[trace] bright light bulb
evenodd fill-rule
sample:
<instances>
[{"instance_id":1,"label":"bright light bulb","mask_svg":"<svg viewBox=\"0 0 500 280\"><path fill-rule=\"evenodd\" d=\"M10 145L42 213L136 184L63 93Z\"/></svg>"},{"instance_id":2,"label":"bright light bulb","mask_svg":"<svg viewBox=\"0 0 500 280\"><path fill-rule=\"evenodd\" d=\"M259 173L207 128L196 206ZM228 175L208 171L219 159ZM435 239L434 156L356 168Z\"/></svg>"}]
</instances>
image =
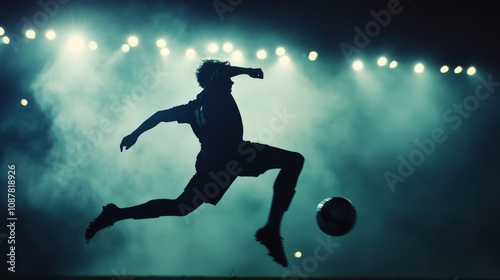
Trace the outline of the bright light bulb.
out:
<instances>
[{"instance_id":1,"label":"bright light bulb","mask_svg":"<svg viewBox=\"0 0 500 280\"><path fill-rule=\"evenodd\" d=\"M26 34L25 34L28 39L35 39L36 35L35 31L31 29L30 29L26 31Z\"/></svg>"},{"instance_id":2,"label":"bright light bulb","mask_svg":"<svg viewBox=\"0 0 500 280\"><path fill-rule=\"evenodd\" d=\"M267 56L267 52L264 50L259 50L256 54L257 58L261 59L265 59Z\"/></svg>"},{"instance_id":3,"label":"bright light bulb","mask_svg":"<svg viewBox=\"0 0 500 280\"><path fill-rule=\"evenodd\" d=\"M318 55L319 54L315 51L311 51L308 56L308 59L311 61L315 61L317 59Z\"/></svg>"},{"instance_id":4,"label":"bright light bulb","mask_svg":"<svg viewBox=\"0 0 500 280\"><path fill-rule=\"evenodd\" d=\"M228 42L224 44L223 47L224 52L228 53L232 51L233 49L233 45L230 43Z\"/></svg>"},{"instance_id":5,"label":"bright light bulb","mask_svg":"<svg viewBox=\"0 0 500 280\"><path fill-rule=\"evenodd\" d=\"M88 45L89 49L93 50L97 50L98 46L96 42L94 41L90 41Z\"/></svg>"},{"instance_id":6,"label":"bright light bulb","mask_svg":"<svg viewBox=\"0 0 500 280\"><path fill-rule=\"evenodd\" d=\"M160 54L163 56L168 56L170 52L171 51L167 48L163 48L160 50Z\"/></svg>"},{"instance_id":7,"label":"bright light bulb","mask_svg":"<svg viewBox=\"0 0 500 280\"><path fill-rule=\"evenodd\" d=\"M361 60L358 60L354 61L352 66L354 70L359 71L363 69L363 64Z\"/></svg>"},{"instance_id":8,"label":"bright light bulb","mask_svg":"<svg viewBox=\"0 0 500 280\"><path fill-rule=\"evenodd\" d=\"M160 47L160 49L165 47L167 43L166 44L166 40L162 39L160 39L156 41L156 44L159 49Z\"/></svg>"},{"instance_id":9,"label":"bright light bulb","mask_svg":"<svg viewBox=\"0 0 500 280\"><path fill-rule=\"evenodd\" d=\"M135 36L130 36L127 41L131 48L132 47L136 47L138 44L139 43L139 39Z\"/></svg>"},{"instance_id":10,"label":"bright light bulb","mask_svg":"<svg viewBox=\"0 0 500 280\"><path fill-rule=\"evenodd\" d=\"M283 56L286 52L286 50L282 47L278 47L276 50L276 54L279 56Z\"/></svg>"},{"instance_id":11,"label":"bright light bulb","mask_svg":"<svg viewBox=\"0 0 500 280\"><path fill-rule=\"evenodd\" d=\"M54 40L56 37L56 33L52 30L48 30L45 35L47 36L45 37L49 40Z\"/></svg>"}]
</instances>

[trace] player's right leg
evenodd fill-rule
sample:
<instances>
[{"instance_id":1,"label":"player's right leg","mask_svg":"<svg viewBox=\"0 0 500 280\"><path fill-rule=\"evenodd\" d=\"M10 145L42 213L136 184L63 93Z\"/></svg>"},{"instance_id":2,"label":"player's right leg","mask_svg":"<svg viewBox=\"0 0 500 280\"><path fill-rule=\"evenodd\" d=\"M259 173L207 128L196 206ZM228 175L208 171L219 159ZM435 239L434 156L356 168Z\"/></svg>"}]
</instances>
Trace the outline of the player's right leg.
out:
<instances>
[{"instance_id":1,"label":"player's right leg","mask_svg":"<svg viewBox=\"0 0 500 280\"><path fill-rule=\"evenodd\" d=\"M192 191L185 190L180 196L175 199L161 199L151 200L143 204L125 208L118 208L115 204L111 203L103 207L103 211L98 217L91 221L85 232L85 237L88 242L98 231L113 225L117 221L128 219L144 219L155 218L163 216L185 216L197 209L204 201L198 201ZM195 183L195 177L193 177L189 184Z\"/></svg>"},{"instance_id":2,"label":"player's right leg","mask_svg":"<svg viewBox=\"0 0 500 280\"><path fill-rule=\"evenodd\" d=\"M304 157L299 153L257 143L245 142L246 146L243 146L241 150L245 151L253 147L254 157L244 163L244 168L241 173L242 176L257 176L271 169L280 169L273 187L273 195L270 212L267 223L255 233L256 240L262 244L269 250L269 254L276 262L285 267L288 265L283 246L280 231L281 224L284 214L288 209L295 193L296 185L304 163Z\"/></svg>"}]
</instances>

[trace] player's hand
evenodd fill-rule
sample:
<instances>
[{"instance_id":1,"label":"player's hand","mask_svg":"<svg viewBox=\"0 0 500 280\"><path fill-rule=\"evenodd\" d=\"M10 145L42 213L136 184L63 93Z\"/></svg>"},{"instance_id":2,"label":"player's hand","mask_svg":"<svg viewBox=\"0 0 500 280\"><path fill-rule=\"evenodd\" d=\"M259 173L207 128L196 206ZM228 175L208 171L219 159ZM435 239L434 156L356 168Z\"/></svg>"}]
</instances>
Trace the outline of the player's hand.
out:
<instances>
[{"instance_id":1,"label":"player's hand","mask_svg":"<svg viewBox=\"0 0 500 280\"><path fill-rule=\"evenodd\" d=\"M255 78L263 79L264 75L262 69L260 68L254 68L250 70L249 75L250 77Z\"/></svg>"},{"instance_id":2,"label":"player's hand","mask_svg":"<svg viewBox=\"0 0 500 280\"><path fill-rule=\"evenodd\" d=\"M120 150L122 153L124 146L126 150L127 150L135 144L137 140L137 136L130 134L122 139L120 146Z\"/></svg>"}]
</instances>

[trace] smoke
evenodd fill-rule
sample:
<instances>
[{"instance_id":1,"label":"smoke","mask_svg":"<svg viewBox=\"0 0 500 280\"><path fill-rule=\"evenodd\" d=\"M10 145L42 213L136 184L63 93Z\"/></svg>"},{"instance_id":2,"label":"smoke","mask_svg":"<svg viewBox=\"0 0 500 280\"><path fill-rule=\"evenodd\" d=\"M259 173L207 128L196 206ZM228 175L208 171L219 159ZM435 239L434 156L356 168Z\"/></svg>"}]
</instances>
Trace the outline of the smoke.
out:
<instances>
[{"instance_id":1,"label":"smoke","mask_svg":"<svg viewBox=\"0 0 500 280\"><path fill-rule=\"evenodd\" d=\"M19 111L13 107L2 111L2 162L15 162L18 172L18 272L26 274L126 275L283 276L377 276L446 277L451 275L476 276L499 275L494 260L498 259L498 184L496 159L498 155L498 93L494 82L488 87L484 81L497 79L496 74L482 73L474 77L451 77L429 72L417 75L406 64L396 69L383 68L354 72L343 59L328 63L317 60L313 65L299 61L300 48L288 47L292 65L281 65L274 60L258 61L248 56L242 61L233 61L229 55L221 54L220 59L229 59L233 65L264 69L263 81L240 76L234 78L233 93L242 114L246 139L302 153L306 159L293 202L283 221L282 233L291 267L285 270L272 262L263 246L254 241L254 232L266 222L272 195L272 186L278 170L271 170L257 178L238 178L217 206L205 205L187 217L121 221L97 234L88 246L84 243L84 231L90 220L100 213L100 207L111 202L123 208L159 198L176 198L194 173L194 162L200 145L188 126L175 123L163 123L142 135L134 147L120 154L119 141L156 111L186 103L200 92L193 73L205 53L192 60L183 57L183 50L191 44L205 45L204 27L195 28L183 18L189 11L173 5L168 12L153 12L156 8L136 4L119 10L123 18L114 20L96 16L95 24L106 26L107 34L122 34L125 21L142 23L130 29L141 35L139 46L124 54L119 48L120 44L107 38L95 52L70 53L63 43L51 58L38 57L32 70L16 68L19 73L28 72L21 81L28 86L22 91L12 82L7 82L11 90L30 97L29 110ZM352 200L358 212L358 221L352 232L342 237L328 237L316 226L315 209L320 200L333 196L342 196ZM171 35L168 40L171 56L163 57L145 42L155 40L159 30ZM225 36L235 33L236 46L256 43L230 30ZM15 80L19 76L13 69L12 76L3 73L2 81ZM141 14L153 14L143 21L135 17ZM300 260L293 257L294 251L302 251ZM456 105L468 114L458 113ZM480 85L482 98L476 97ZM20 54L13 60L24 60Z\"/></svg>"}]
</instances>

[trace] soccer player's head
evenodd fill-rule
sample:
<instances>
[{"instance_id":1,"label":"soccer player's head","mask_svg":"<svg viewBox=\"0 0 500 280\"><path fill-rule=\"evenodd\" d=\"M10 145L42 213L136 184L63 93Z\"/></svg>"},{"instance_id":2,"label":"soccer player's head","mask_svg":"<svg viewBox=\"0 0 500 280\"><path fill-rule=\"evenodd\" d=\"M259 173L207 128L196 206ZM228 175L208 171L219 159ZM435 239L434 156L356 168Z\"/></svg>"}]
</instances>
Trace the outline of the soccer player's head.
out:
<instances>
[{"instance_id":1,"label":"soccer player's head","mask_svg":"<svg viewBox=\"0 0 500 280\"><path fill-rule=\"evenodd\" d=\"M200 87L204 88L210 84L212 76L216 70L223 66L227 66L231 64L227 61L223 61L212 59L204 59L197 69L196 70L195 74Z\"/></svg>"}]
</instances>

